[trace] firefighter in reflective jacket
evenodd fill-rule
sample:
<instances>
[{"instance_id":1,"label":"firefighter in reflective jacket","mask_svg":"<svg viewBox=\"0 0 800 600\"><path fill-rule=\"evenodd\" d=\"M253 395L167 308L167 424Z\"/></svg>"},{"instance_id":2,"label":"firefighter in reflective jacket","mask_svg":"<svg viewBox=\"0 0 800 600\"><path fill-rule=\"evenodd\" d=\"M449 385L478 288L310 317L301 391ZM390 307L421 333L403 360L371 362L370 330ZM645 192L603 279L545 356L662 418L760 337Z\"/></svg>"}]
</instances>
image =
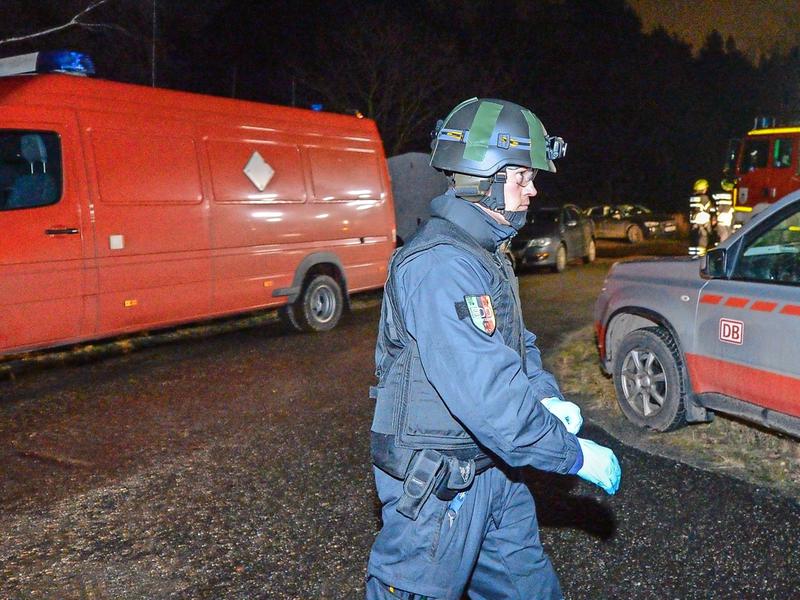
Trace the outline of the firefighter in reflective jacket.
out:
<instances>
[{"instance_id":1,"label":"firefighter in reflective jacket","mask_svg":"<svg viewBox=\"0 0 800 600\"><path fill-rule=\"evenodd\" d=\"M730 236L733 231L734 208L733 207L732 194L733 184L728 181L723 181L721 185L722 191L712 195L714 201L715 221L715 236L716 240L715 245L723 242Z\"/></svg>"},{"instance_id":2,"label":"firefighter in reflective jacket","mask_svg":"<svg viewBox=\"0 0 800 600\"><path fill-rule=\"evenodd\" d=\"M690 209L690 226L691 224L690 236L689 255L695 257L704 256L708 247L711 230L711 223L713 206L712 201L708 194L708 182L704 179L699 179L694 183L693 192L689 199Z\"/></svg>"},{"instance_id":3,"label":"firefighter in reflective jacket","mask_svg":"<svg viewBox=\"0 0 800 600\"><path fill-rule=\"evenodd\" d=\"M415 598L458 600L466 593L473 599L519 598L545 600L562 598L558 580L540 542L534 500L519 471L526 466L581 477L614 494L622 473L613 451L576 435L582 423L579 407L564 400L554 377L543 369L535 336L524 327L516 278L500 247L525 223L527 206L536 192L533 179L538 170L555 171L553 163L567 148L561 138L548 136L539 119L529 110L508 101L472 98L456 106L434 131L431 165L450 176L451 188L431 203L431 218L394 254L389 267L376 349L377 386L369 390L377 405L371 430L371 451L377 490L382 506L382 526L370 553L366 593L368 599Z\"/></svg>"}]
</instances>

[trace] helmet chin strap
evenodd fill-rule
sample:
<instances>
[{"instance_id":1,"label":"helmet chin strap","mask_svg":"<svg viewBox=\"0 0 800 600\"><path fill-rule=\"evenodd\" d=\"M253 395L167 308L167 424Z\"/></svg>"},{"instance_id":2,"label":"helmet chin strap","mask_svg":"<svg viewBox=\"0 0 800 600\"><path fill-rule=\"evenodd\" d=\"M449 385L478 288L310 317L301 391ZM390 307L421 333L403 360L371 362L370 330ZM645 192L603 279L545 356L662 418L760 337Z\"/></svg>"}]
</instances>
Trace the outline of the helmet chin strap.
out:
<instances>
[{"instance_id":1,"label":"helmet chin strap","mask_svg":"<svg viewBox=\"0 0 800 600\"><path fill-rule=\"evenodd\" d=\"M505 181L499 181L495 179L491 181L488 194L482 196L478 202L490 210L505 214L505 204L504 189Z\"/></svg>"},{"instance_id":2,"label":"helmet chin strap","mask_svg":"<svg viewBox=\"0 0 800 600\"><path fill-rule=\"evenodd\" d=\"M473 203L478 203L493 211L503 213L505 208L504 187L506 180L506 171L501 171L490 177L485 178L457 173L452 173L451 182L456 196Z\"/></svg>"},{"instance_id":3,"label":"helmet chin strap","mask_svg":"<svg viewBox=\"0 0 800 600\"><path fill-rule=\"evenodd\" d=\"M502 181L495 179L491 184L489 194L484 196L479 202L488 209L498 213L518 232L527 222L527 211L510 211L505 209L505 197L504 193L505 179L505 173L503 173Z\"/></svg>"},{"instance_id":4,"label":"helmet chin strap","mask_svg":"<svg viewBox=\"0 0 800 600\"><path fill-rule=\"evenodd\" d=\"M506 211L505 206L505 197L504 188L507 178L505 171L500 171L490 178L480 178L458 174L453 174L453 186L456 195L470 202L477 203L488 209L501 215L516 231L526 224L527 211Z\"/></svg>"}]
</instances>

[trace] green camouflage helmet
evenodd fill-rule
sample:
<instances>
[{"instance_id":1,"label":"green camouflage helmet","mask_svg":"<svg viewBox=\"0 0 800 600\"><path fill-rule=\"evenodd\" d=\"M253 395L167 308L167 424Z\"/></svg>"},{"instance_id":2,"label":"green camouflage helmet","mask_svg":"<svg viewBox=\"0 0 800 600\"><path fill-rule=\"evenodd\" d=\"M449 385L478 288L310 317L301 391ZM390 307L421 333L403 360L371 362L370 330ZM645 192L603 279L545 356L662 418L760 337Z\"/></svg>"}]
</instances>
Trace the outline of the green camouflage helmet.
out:
<instances>
[{"instance_id":1,"label":"green camouflage helmet","mask_svg":"<svg viewBox=\"0 0 800 600\"><path fill-rule=\"evenodd\" d=\"M566 144L561 137L549 136L541 122L532 112L514 103L502 100L472 98L457 105L445 119L439 121L432 135L432 151L430 163L436 169L482 177L489 177L507 166L527 167L553 172L557 171L552 161L565 155Z\"/></svg>"}]
</instances>

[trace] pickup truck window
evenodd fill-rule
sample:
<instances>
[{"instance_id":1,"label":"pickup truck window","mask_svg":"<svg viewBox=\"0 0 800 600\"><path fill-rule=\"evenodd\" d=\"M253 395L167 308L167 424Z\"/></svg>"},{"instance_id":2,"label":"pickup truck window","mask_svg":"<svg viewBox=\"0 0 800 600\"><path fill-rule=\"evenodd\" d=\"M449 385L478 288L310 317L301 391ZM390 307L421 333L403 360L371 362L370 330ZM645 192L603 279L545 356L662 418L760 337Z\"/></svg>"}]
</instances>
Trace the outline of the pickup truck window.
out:
<instances>
[{"instance_id":1,"label":"pickup truck window","mask_svg":"<svg viewBox=\"0 0 800 600\"><path fill-rule=\"evenodd\" d=\"M55 132L20 130L0 130L0 210L5 211L9 210L26 209L55 204L61 198L62 176L61 146L59 136Z\"/></svg>"},{"instance_id":2,"label":"pickup truck window","mask_svg":"<svg viewBox=\"0 0 800 600\"><path fill-rule=\"evenodd\" d=\"M795 212L778 223L746 246L733 274L734 278L768 282L775 282L800 285L800 212Z\"/></svg>"}]
</instances>

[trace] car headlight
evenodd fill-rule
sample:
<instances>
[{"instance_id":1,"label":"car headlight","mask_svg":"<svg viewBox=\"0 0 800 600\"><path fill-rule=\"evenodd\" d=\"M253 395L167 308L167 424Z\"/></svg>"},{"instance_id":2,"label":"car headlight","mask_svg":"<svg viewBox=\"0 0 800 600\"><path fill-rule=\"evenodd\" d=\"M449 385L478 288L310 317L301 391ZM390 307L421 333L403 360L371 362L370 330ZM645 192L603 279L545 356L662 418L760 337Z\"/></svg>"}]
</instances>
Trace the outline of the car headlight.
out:
<instances>
[{"instance_id":1,"label":"car headlight","mask_svg":"<svg viewBox=\"0 0 800 600\"><path fill-rule=\"evenodd\" d=\"M644 221L644 225L649 228L654 228L658 227L659 223L658 221Z\"/></svg>"},{"instance_id":2,"label":"car headlight","mask_svg":"<svg viewBox=\"0 0 800 600\"><path fill-rule=\"evenodd\" d=\"M551 238L547 237L537 238L531 239L528 243L527 247L532 247L545 246L551 243Z\"/></svg>"}]
</instances>

